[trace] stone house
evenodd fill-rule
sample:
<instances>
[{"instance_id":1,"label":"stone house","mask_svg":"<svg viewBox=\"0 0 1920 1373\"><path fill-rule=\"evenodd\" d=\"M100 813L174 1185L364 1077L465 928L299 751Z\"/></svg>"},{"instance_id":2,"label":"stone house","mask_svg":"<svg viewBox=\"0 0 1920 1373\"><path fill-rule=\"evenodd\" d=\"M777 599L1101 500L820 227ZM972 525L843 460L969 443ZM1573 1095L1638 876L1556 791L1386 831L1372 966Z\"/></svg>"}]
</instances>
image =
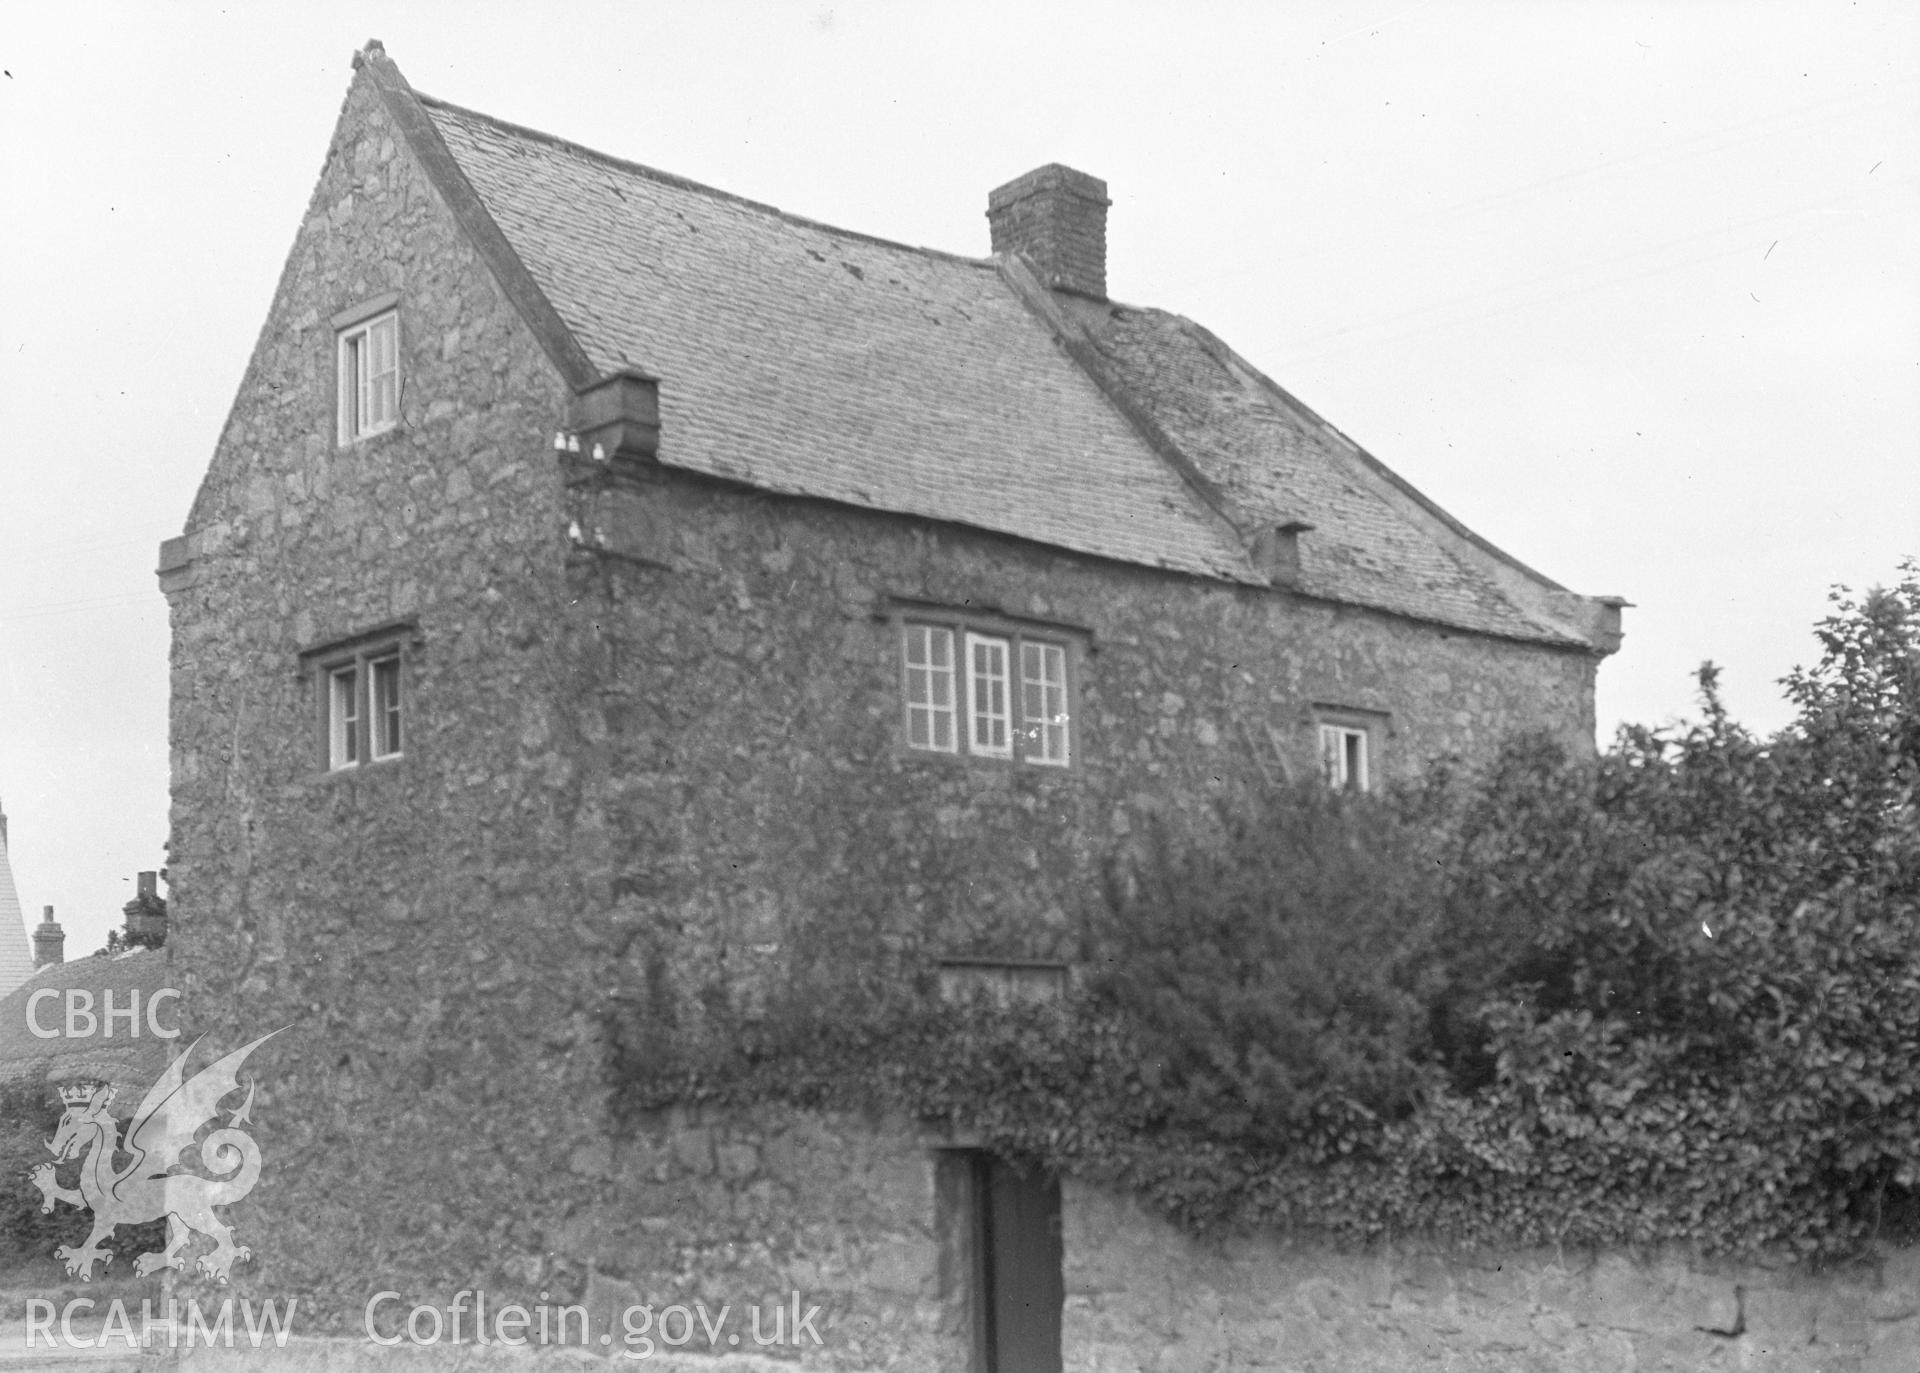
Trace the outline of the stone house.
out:
<instances>
[{"instance_id":1,"label":"stone house","mask_svg":"<svg viewBox=\"0 0 1920 1373\"><path fill-rule=\"evenodd\" d=\"M603 1112L601 1023L612 1003L646 993L642 950L668 937L684 961L773 970L807 911L858 907L964 966L1015 979L1059 961L1103 859L1150 815L1314 769L1357 788L1531 728L1592 748L1596 666L1619 645L1619 602L1571 594L1475 536L1201 327L1106 296L1104 183L1049 165L992 192L990 257L955 256L837 230L418 94L376 43L363 50L312 199L185 531L160 550L172 621L172 935L193 1031L234 1043L292 1024L256 1062L265 1175L236 1222L257 1258L235 1281L305 1298L352 1330L377 1291L432 1305L475 1287L522 1300L775 1301L797 1291L829 1312L825 1366L1076 1367L1127 1337L1087 1290L1092 1236L1132 1223L1118 1204L871 1121L762 1112L675 1116L619 1131Z\"/></svg>"}]
</instances>

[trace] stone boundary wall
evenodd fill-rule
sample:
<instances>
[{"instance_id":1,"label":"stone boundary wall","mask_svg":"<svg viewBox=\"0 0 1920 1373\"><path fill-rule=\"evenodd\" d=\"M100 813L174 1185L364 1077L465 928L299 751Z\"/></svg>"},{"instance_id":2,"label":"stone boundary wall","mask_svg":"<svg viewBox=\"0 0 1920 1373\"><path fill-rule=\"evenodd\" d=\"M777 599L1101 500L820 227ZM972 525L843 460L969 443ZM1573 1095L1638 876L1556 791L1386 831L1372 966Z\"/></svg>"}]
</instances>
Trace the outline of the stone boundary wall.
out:
<instances>
[{"instance_id":1,"label":"stone boundary wall","mask_svg":"<svg viewBox=\"0 0 1920 1373\"><path fill-rule=\"evenodd\" d=\"M1719 1263L1678 1251L1476 1250L1423 1240L1347 1247L1270 1235L1208 1243L1192 1240L1124 1198L1068 1183L1063 1206L1066 1258L1065 1368L1072 1373L1208 1373L1212 1370L1268 1369L1290 1373L1400 1373L1414 1369L1470 1369L1490 1373L1644 1373L1731 1369L1797 1373L1911 1373L1920 1368L1920 1248L1887 1252L1869 1262L1816 1274L1796 1264Z\"/></svg>"},{"instance_id":2,"label":"stone boundary wall","mask_svg":"<svg viewBox=\"0 0 1920 1373\"><path fill-rule=\"evenodd\" d=\"M647 1116L613 1138L580 1142L566 1167L592 1193L553 1219L539 1283L476 1266L390 1302L381 1332L396 1335L412 1303L445 1308L461 1288L485 1289L490 1310L543 1297L588 1309L593 1345L514 1349L473 1343L470 1300L462 1340L382 1348L364 1337L360 1315L303 1310L285 1349L179 1350L156 1359L116 1347L64 1352L55 1362L200 1369L417 1368L621 1366L712 1373L801 1368L823 1373L970 1373L966 1260L940 1177L948 1141L901 1120L763 1107L672 1111ZM1071 1179L1063 1185L1063 1373L1399 1373L1420 1368L1499 1373L1631 1373L1757 1370L1763 1373L1911 1373L1920 1368L1920 1249L1887 1250L1869 1260L1816 1273L1799 1264L1713 1261L1673 1248L1642 1252L1472 1248L1421 1238L1352 1245L1276 1233L1196 1239L1127 1197ZM620 1359L624 1311L734 1307L716 1342L688 1322L689 1341ZM789 1302L816 1306L819 1338L754 1349L744 1308ZM15 1293L0 1314L0 1368L23 1357L24 1298ZM286 1297L269 1281L193 1291L211 1310L223 1299ZM391 1281L363 1255L358 1304ZM82 1295L123 1298L137 1314L140 1291L109 1287ZM97 1333L99 1310L79 1328Z\"/></svg>"}]
</instances>

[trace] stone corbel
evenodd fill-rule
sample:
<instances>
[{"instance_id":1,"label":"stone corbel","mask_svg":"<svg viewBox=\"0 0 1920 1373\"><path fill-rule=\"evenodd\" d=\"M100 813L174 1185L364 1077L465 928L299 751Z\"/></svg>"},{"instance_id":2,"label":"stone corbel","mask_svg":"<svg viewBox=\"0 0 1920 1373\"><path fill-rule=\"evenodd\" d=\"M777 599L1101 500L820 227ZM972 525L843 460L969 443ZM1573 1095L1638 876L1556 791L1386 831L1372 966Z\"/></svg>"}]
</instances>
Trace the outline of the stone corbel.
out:
<instances>
[{"instance_id":1,"label":"stone corbel","mask_svg":"<svg viewBox=\"0 0 1920 1373\"><path fill-rule=\"evenodd\" d=\"M581 453L591 454L597 444L605 458L650 461L657 457L659 436L658 381L634 369L622 369L578 390L569 407L568 430L578 439Z\"/></svg>"}]
</instances>

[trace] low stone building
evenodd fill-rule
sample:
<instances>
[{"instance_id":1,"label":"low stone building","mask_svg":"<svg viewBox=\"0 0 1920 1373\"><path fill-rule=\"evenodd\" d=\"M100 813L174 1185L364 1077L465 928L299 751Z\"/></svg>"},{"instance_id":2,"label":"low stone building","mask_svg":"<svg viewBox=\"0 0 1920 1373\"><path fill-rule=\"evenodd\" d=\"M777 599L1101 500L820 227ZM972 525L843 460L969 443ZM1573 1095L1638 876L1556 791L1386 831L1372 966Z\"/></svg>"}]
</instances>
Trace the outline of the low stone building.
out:
<instances>
[{"instance_id":1,"label":"low stone building","mask_svg":"<svg viewBox=\"0 0 1920 1373\"><path fill-rule=\"evenodd\" d=\"M85 1082L105 1083L116 1090L111 1111L122 1119L132 1112L180 1045L182 1012L166 946L167 901L157 895L156 872L139 873L137 896L126 905L124 931L116 931L110 947L93 955L70 960L65 957L65 933L48 906L33 934L34 970L25 982L0 998L0 1083L23 1080L47 1085L48 1090Z\"/></svg>"},{"instance_id":2,"label":"low stone building","mask_svg":"<svg viewBox=\"0 0 1920 1373\"><path fill-rule=\"evenodd\" d=\"M960 257L836 230L415 93L376 43L365 50L247 373L183 533L160 553L172 618L173 924L192 1026L230 1047L291 1024L254 1062L265 1173L241 1220L256 1259L235 1281L303 1298L351 1327L379 1291L433 1304L475 1287L520 1300L818 1302L831 1322L830 1366L931 1368L1087 1366L1085 1223L1055 1187L885 1122L767 1113L662 1119L623 1133L605 1113L601 1026L611 1005L647 994L646 951L669 941L682 964L777 970L808 911L857 908L966 966L1030 970L1061 962L1104 859L1150 816L1298 774L1363 789L1526 728L1592 748L1596 666L1619 645L1619 603L1569 593L1478 538L1198 325L1106 296L1104 184L1057 165L1018 178L988 198L992 256ZM986 1216L1025 1247L975 1251ZM1021 1313L995 1305L1018 1267Z\"/></svg>"}]
</instances>

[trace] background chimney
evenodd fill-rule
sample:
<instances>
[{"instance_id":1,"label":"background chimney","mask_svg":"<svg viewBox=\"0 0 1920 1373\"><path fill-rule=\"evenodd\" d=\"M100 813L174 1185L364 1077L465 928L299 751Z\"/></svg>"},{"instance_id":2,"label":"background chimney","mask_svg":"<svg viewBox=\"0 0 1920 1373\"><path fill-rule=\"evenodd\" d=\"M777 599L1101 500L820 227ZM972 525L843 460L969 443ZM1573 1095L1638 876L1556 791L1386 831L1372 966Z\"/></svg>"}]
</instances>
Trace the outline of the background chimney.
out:
<instances>
[{"instance_id":1,"label":"background chimney","mask_svg":"<svg viewBox=\"0 0 1920 1373\"><path fill-rule=\"evenodd\" d=\"M137 874L137 896L124 906L126 943L134 947L161 947L165 942L167 927L167 902L157 895L157 872L144 871Z\"/></svg>"},{"instance_id":2,"label":"background chimney","mask_svg":"<svg viewBox=\"0 0 1920 1373\"><path fill-rule=\"evenodd\" d=\"M1023 257L1044 286L1106 300L1105 253L1106 214L1110 202L1104 181L1060 164L1047 164L990 192L988 212L993 253L1016 253Z\"/></svg>"},{"instance_id":3,"label":"background chimney","mask_svg":"<svg viewBox=\"0 0 1920 1373\"><path fill-rule=\"evenodd\" d=\"M64 962L64 930L54 920L54 906L45 906L42 923L35 928L33 935L33 955L36 969Z\"/></svg>"}]
</instances>

